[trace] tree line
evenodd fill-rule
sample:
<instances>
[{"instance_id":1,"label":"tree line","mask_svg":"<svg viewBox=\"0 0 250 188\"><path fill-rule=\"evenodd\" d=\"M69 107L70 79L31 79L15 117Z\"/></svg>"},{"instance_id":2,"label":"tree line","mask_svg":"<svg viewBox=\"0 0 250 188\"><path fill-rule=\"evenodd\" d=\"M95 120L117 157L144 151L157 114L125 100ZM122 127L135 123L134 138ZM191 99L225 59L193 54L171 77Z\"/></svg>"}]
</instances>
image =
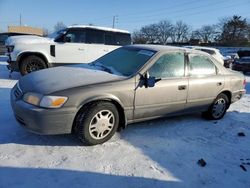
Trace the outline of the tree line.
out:
<instances>
[{"instance_id":1,"label":"tree line","mask_svg":"<svg viewBox=\"0 0 250 188\"><path fill-rule=\"evenodd\" d=\"M132 37L133 43L140 44L164 44L162 45L171 44L195 44L212 45L235 46L250 46L250 23L247 19L237 15L226 18L221 19L218 23L211 25L205 25L198 29L193 30L191 26L182 21L177 21L176 23L172 23L168 20L163 20L156 23L151 24L143 26L141 29L137 30L132 33Z\"/></svg>"}]
</instances>

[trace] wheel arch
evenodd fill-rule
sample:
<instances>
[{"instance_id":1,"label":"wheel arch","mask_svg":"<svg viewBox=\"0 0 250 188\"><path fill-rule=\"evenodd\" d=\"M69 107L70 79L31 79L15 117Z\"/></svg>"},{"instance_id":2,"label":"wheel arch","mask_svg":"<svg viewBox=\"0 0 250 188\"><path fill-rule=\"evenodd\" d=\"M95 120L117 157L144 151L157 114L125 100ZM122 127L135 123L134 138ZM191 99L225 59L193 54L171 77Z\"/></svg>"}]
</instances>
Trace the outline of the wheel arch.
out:
<instances>
[{"instance_id":1,"label":"wheel arch","mask_svg":"<svg viewBox=\"0 0 250 188\"><path fill-rule=\"evenodd\" d=\"M229 102L229 106L231 104L232 94L229 90L225 90L221 92L221 93L225 94L228 98Z\"/></svg>"},{"instance_id":2,"label":"wheel arch","mask_svg":"<svg viewBox=\"0 0 250 188\"><path fill-rule=\"evenodd\" d=\"M118 130L125 129L127 122L127 120L123 105L119 99L117 97L109 95L105 95L107 96L100 96L92 97L82 102L79 106L73 122L72 131L73 133L76 123L76 121L78 114L81 110L82 109L90 105L91 104L99 102L109 102L115 105L118 111L119 115L119 125Z\"/></svg>"},{"instance_id":3,"label":"wheel arch","mask_svg":"<svg viewBox=\"0 0 250 188\"><path fill-rule=\"evenodd\" d=\"M29 56L32 56L33 55L41 58L46 64L47 68L49 68L49 65L47 57L42 53L40 52L24 52L20 54L19 54L17 58L18 66L20 71L21 62L24 61L22 60Z\"/></svg>"}]
</instances>

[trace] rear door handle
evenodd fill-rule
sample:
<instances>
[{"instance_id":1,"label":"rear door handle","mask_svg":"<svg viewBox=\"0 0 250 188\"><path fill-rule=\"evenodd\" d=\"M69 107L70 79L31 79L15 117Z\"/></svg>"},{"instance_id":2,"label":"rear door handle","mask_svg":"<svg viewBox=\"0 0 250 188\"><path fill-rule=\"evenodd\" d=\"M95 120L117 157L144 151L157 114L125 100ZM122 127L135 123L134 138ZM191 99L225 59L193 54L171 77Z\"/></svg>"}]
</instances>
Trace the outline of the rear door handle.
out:
<instances>
[{"instance_id":1,"label":"rear door handle","mask_svg":"<svg viewBox=\"0 0 250 188\"><path fill-rule=\"evenodd\" d=\"M185 90L186 89L186 85L180 85L179 87L178 85L178 90Z\"/></svg>"}]
</instances>

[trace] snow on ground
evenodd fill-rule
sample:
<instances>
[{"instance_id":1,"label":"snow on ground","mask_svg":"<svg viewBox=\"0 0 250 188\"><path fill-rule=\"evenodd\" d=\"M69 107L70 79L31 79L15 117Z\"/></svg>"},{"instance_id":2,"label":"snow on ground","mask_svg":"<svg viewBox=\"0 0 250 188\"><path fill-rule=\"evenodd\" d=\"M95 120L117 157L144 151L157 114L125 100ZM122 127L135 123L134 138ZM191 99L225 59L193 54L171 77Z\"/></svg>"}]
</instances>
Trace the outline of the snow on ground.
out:
<instances>
[{"instance_id":1,"label":"snow on ground","mask_svg":"<svg viewBox=\"0 0 250 188\"><path fill-rule=\"evenodd\" d=\"M25 131L15 120L10 105L9 96L10 90L21 75L14 73L12 79L8 79L8 73L5 62L0 62L0 184L0 188L11 187L90 187L146 187L150 188L155 187L236 187L250 187L250 126L249 122L250 116L250 76L247 77L247 86L248 92L243 99L232 105L223 120L217 121L208 121L201 119L200 115L196 114L170 118L131 125L126 130L116 134L114 138L104 144L90 147L82 145L73 135L47 136L36 135ZM202 157L208 164L204 167L198 166L197 162ZM239 132L244 132L246 136L242 137L237 136ZM239 165L243 165L247 171L243 170Z\"/></svg>"}]
</instances>

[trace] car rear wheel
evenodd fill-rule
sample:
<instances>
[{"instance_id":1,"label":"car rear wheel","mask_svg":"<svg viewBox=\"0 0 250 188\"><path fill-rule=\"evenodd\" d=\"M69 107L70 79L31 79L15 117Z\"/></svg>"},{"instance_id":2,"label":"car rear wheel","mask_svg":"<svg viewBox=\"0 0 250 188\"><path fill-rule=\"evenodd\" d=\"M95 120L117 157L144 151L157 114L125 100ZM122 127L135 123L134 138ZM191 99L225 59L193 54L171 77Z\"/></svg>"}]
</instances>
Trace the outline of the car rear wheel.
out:
<instances>
[{"instance_id":1,"label":"car rear wheel","mask_svg":"<svg viewBox=\"0 0 250 188\"><path fill-rule=\"evenodd\" d=\"M228 97L224 94L223 93L219 94L213 103L209 108L208 111L202 113L203 117L207 119L216 120L223 118L226 112L230 105Z\"/></svg>"},{"instance_id":2,"label":"car rear wheel","mask_svg":"<svg viewBox=\"0 0 250 188\"><path fill-rule=\"evenodd\" d=\"M25 75L32 72L47 68L47 66L43 59L37 56L33 55L31 56L29 56L23 59L20 65L20 71L22 75Z\"/></svg>"},{"instance_id":3,"label":"car rear wheel","mask_svg":"<svg viewBox=\"0 0 250 188\"><path fill-rule=\"evenodd\" d=\"M94 145L103 143L109 140L115 133L118 127L119 123L119 114L114 104L113 104L109 102L99 102L90 105L80 110L80 111L77 116L76 121L76 132L79 139L83 142L88 144L89 145Z\"/></svg>"}]
</instances>

